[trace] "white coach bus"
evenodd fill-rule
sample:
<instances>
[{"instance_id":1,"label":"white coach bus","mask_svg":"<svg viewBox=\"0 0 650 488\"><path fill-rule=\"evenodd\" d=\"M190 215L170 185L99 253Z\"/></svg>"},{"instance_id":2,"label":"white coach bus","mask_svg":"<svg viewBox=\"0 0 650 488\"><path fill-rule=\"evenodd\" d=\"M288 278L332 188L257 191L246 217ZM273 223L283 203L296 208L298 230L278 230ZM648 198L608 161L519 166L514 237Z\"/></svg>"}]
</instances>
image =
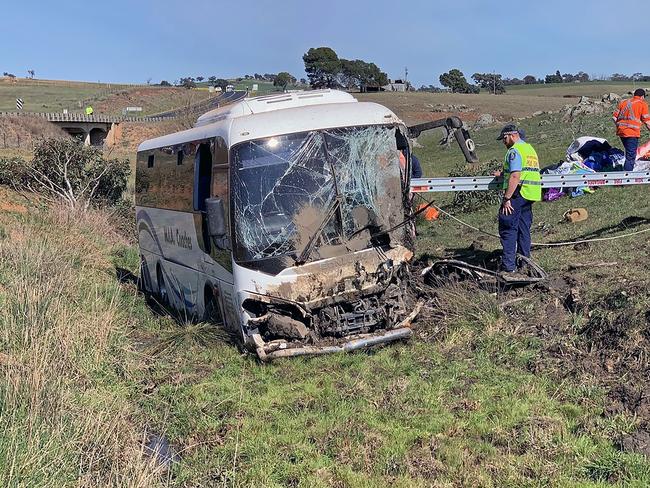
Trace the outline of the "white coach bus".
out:
<instances>
[{"instance_id":1,"label":"white coach bus","mask_svg":"<svg viewBox=\"0 0 650 488\"><path fill-rule=\"evenodd\" d=\"M341 91L323 90L251 98L201 115L194 128L145 141L138 148L136 176L136 212L141 258L141 281L143 289L165 305L192 318L223 323L263 359L350 350L408 337L415 304L404 291L409 278L408 262L412 259L412 226L405 224L411 212L409 196L410 152L406 127L394 113L379 104L358 102L350 95Z\"/></svg>"}]
</instances>

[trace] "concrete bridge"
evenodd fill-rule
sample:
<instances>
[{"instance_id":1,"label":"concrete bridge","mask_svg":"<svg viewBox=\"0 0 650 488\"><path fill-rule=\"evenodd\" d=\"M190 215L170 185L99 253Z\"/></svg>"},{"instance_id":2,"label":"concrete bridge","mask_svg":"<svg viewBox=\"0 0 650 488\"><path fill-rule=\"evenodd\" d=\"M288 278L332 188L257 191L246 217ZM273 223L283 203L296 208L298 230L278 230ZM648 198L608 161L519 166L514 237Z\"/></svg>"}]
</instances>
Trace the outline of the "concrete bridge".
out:
<instances>
[{"instance_id":1,"label":"concrete bridge","mask_svg":"<svg viewBox=\"0 0 650 488\"><path fill-rule=\"evenodd\" d=\"M85 145L92 145L99 146L103 145L106 139L114 136L115 129L120 122L157 122L169 119L171 117L135 117L121 116L89 115L74 113L0 112L0 116L37 117L44 118L50 122L58 126L72 136L83 140Z\"/></svg>"},{"instance_id":2,"label":"concrete bridge","mask_svg":"<svg viewBox=\"0 0 650 488\"><path fill-rule=\"evenodd\" d=\"M221 106L238 101L246 97L247 91L234 91L224 93L216 97L198 103L191 106L145 117L129 116L89 115L78 113L19 112L0 112L0 116L22 116L41 117L58 126L72 136L83 140L85 145L102 146L106 140L111 144L115 142L117 126L123 122L159 122L182 116L190 116L200 114Z\"/></svg>"}]
</instances>

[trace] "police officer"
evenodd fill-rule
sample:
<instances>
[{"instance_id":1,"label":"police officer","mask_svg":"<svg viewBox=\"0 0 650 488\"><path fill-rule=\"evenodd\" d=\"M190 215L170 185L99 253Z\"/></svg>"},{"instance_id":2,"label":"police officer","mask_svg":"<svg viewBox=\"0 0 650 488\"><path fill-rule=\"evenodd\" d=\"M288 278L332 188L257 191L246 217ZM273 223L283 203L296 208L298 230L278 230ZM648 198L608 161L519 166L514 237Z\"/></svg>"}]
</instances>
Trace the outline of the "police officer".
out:
<instances>
[{"instance_id":1,"label":"police officer","mask_svg":"<svg viewBox=\"0 0 650 488\"><path fill-rule=\"evenodd\" d=\"M512 273L516 272L516 253L530 258L531 238L530 231L532 223L532 203L541 200L541 181L538 156L533 146L522 140L520 132L514 124L508 124L502 130L497 140L502 140L508 150L505 157L503 171L497 172L494 176L503 176L503 184L504 194L498 217L499 221L499 233L503 250L502 271Z\"/></svg>"}]
</instances>

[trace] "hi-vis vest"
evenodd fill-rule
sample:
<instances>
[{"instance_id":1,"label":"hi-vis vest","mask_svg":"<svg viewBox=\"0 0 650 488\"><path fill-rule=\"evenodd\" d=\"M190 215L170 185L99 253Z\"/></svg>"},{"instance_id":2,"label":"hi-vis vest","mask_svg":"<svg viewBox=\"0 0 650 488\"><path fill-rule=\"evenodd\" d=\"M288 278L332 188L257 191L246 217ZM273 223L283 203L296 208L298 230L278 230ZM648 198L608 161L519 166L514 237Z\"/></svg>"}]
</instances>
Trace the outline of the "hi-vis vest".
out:
<instances>
[{"instance_id":1,"label":"hi-vis vest","mask_svg":"<svg viewBox=\"0 0 650 488\"><path fill-rule=\"evenodd\" d=\"M541 201L542 197L540 172L538 156L533 146L525 142L521 141L514 144L506 154L504 162L504 175L503 189L507 189L511 173L508 155L514 150L518 152L521 157L522 163L522 167L520 185L520 194L526 199L530 201Z\"/></svg>"},{"instance_id":2,"label":"hi-vis vest","mask_svg":"<svg viewBox=\"0 0 650 488\"><path fill-rule=\"evenodd\" d=\"M621 137L640 137L640 131L642 123L648 119L647 110L644 111L642 105L640 108L638 104L645 104L643 98L639 97L633 97L633 98L622 101L614 114L617 131L617 135ZM641 115L637 116L638 109L641 109Z\"/></svg>"}]
</instances>

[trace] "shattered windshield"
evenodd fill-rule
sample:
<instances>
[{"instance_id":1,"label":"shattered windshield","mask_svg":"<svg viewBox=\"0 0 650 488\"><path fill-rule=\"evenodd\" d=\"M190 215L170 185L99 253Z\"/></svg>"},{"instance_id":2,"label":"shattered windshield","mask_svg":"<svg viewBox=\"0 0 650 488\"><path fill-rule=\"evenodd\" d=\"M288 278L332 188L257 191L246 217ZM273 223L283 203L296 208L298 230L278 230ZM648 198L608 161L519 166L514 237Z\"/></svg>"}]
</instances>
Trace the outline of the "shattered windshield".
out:
<instances>
[{"instance_id":1,"label":"shattered windshield","mask_svg":"<svg viewBox=\"0 0 650 488\"><path fill-rule=\"evenodd\" d=\"M359 250L371 245L370 238L374 233L391 228L404 218L401 190L400 170L395 127L369 126L330 129L278 136L242 143L233 149L232 161L233 219L235 226L235 256L238 261L250 261L290 254L298 261L298 256L311 256L326 257L327 249L341 245L350 250Z\"/></svg>"}]
</instances>

